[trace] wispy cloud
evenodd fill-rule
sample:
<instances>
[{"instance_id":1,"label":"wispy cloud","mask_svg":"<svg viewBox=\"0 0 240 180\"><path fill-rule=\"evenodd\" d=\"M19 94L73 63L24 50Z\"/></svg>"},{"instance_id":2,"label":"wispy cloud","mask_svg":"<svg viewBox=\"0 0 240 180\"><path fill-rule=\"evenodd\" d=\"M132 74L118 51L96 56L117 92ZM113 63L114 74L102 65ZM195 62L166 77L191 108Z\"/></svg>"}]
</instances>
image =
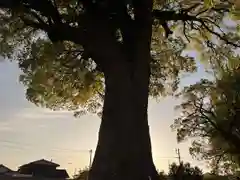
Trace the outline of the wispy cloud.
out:
<instances>
[{"instance_id":1,"label":"wispy cloud","mask_svg":"<svg viewBox=\"0 0 240 180\"><path fill-rule=\"evenodd\" d=\"M36 107L33 107L29 108L25 108L20 111L19 111L13 116L18 117L20 117L22 119L33 119L31 120L38 119L55 119L68 117L73 114L72 113L67 111L52 111L48 109L40 108Z\"/></svg>"},{"instance_id":2,"label":"wispy cloud","mask_svg":"<svg viewBox=\"0 0 240 180\"><path fill-rule=\"evenodd\" d=\"M72 113L71 112L51 111L47 109L43 109L35 107L30 107L32 108L23 108L18 110L13 113L9 113L8 115L3 118L0 117L0 134L4 132L9 132L9 133L14 131L15 133L19 132L26 133L33 133L40 130L41 129L50 129L54 129L54 127L58 127L55 125L63 123L69 119L73 119L74 118Z\"/></svg>"},{"instance_id":3,"label":"wispy cloud","mask_svg":"<svg viewBox=\"0 0 240 180\"><path fill-rule=\"evenodd\" d=\"M10 132L15 130L9 126L2 126L1 124L0 129L0 133L3 132Z\"/></svg>"}]
</instances>

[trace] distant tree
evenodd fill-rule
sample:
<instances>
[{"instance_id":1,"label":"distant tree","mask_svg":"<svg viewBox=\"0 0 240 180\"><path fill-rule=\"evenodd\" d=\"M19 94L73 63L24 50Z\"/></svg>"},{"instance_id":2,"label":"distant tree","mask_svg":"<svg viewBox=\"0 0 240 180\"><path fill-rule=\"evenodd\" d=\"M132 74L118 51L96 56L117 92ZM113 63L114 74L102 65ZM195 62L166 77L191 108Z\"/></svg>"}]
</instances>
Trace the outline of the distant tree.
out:
<instances>
[{"instance_id":1,"label":"distant tree","mask_svg":"<svg viewBox=\"0 0 240 180\"><path fill-rule=\"evenodd\" d=\"M160 171L159 174L159 176L160 180L167 180L167 176L168 176L164 171Z\"/></svg>"},{"instance_id":2,"label":"distant tree","mask_svg":"<svg viewBox=\"0 0 240 180\"><path fill-rule=\"evenodd\" d=\"M177 130L178 141L180 142L187 138L193 138L193 142L190 151L191 154L200 159L208 160L213 169L213 173L224 173L231 174L240 167L240 147L239 149L240 140L240 63L239 58L230 57L227 59L223 59L216 64L214 73L215 77L213 80L208 80L204 79L199 82L184 89L181 94L185 101L178 107L183 111L180 117L176 119L172 127L173 129Z\"/></svg>"},{"instance_id":3,"label":"distant tree","mask_svg":"<svg viewBox=\"0 0 240 180\"><path fill-rule=\"evenodd\" d=\"M84 170L80 170L75 176L74 174L73 180L88 180L89 170L87 169L82 169Z\"/></svg>"},{"instance_id":4,"label":"distant tree","mask_svg":"<svg viewBox=\"0 0 240 180\"><path fill-rule=\"evenodd\" d=\"M237 23L236 18L239 18L238 8L233 0L130 0L0 0L0 52L3 57L17 60L22 71L21 80L26 87L26 98L37 105L55 110L67 109L75 112L75 117L88 112L99 114L102 119L99 134L99 139L90 174L90 180L139 179L146 180L150 178L154 180L158 179L158 174L153 163L147 113L149 95L157 98L163 95L172 94L178 87L182 73L186 72L190 73L196 70L194 59L183 54L184 50L197 50L202 59L209 59L220 52L215 50L220 46L225 48L229 47L235 48L240 46L237 26L233 26L225 21L226 17Z\"/></svg>"},{"instance_id":5,"label":"distant tree","mask_svg":"<svg viewBox=\"0 0 240 180\"><path fill-rule=\"evenodd\" d=\"M168 176L174 180L202 180L203 178L203 174L201 170L197 166L193 167L189 164L191 163L182 163L179 165L175 164L177 163L172 163L170 166Z\"/></svg>"}]
</instances>

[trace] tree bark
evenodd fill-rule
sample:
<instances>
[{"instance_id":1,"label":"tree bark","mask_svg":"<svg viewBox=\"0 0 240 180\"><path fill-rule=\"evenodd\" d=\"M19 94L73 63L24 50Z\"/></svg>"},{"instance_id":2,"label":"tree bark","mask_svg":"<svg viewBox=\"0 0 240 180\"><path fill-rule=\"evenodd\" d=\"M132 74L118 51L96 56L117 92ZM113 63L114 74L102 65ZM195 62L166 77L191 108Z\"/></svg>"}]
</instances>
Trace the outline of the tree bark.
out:
<instances>
[{"instance_id":1,"label":"tree bark","mask_svg":"<svg viewBox=\"0 0 240 180\"><path fill-rule=\"evenodd\" d=\"M135 8L135 20L132 25L132 27L127 29L130 36L123 34L124 38L130 38L133 43L130 51L126 53L119 51L118 45L114 45L111 40L107 41L109 45L107 48L108 52L104 53L105 59L102 58L102 66L105 77L105 95L102 120L99 133L99 139L92 166L90 171L89 180L146 180L150 179L154 180L158 179L158 174L153 163L147 114L148 100L148 93L150 73L150 50L151 44L152 22L151 10L152 6L152 1L146 0L135 0L134 4ZM96 43L103 42L98 40ZM97 36L94 39L101 37ZM95 50L100 48L94 48Z\"/></svg>"},{"instance_id":2,"label":"tree bark","mask_svg":"<svg viewBox=\"0 0 240 180\"><path fill-rule=\"evenodd\" d=\"M121 61L125 63L120 63L113 65L111 71L105 74L105 97L102 120L99 133L99 139L94 159L90 173L89 180L116 180L121 179L130 180L148 180L151 176L151 179L156 179L157 173L151 155L151 146L148 123L147 120L147 107L148 91L147 91L142 98L143 93L136 92L137 85L136 85L132 71L132 66L131 62ZM145 89L148 90L148 84L147 82ZM148 73L144 73L143 74L148 75Z\"/></svg>"}]
</instances>

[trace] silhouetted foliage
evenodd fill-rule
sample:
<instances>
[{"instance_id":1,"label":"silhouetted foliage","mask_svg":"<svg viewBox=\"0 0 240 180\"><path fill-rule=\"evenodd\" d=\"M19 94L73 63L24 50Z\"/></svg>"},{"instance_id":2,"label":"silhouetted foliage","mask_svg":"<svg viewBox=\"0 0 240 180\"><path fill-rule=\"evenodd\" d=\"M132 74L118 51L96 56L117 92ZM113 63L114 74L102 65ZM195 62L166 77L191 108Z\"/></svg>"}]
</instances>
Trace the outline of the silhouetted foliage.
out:
<instances>
[{"instance_id":1,"label":"silhouetted foliage","mask_svg":"<svg viewBox=\"0 0 240 180\"><path fill-rule=\"evenodd\" d=\"M81 170L77 173L79 174L74 175L73 180L88 180L89 170L88 169L84 169L82 170Z\"/></svg>"},{"instance_id":2,"label":"silhouetted foliage","mask_svg":"<svg viewBox=\"0 0 240 180\"><path fill-rule=\"evenodd\" d=\"M159 174L159 179L162 180L167 180L168 179L168 175L163 171L160 171Z\"/></svg>"},{"instance_id":3,"label":"silhouetted foliage","mask_svg":"<svg viewBox=\"0 0 240 180\"><path fill-rule=\"evenodd\" d=\"M201 159L209 160L214 172L220 172L230 174L239 168L240 162L240 151L239 147L240 139L240 127L239 120L240 116L239 112L240 106L240 71L239 67L240 63L239 58L229 57L225 62L223 58L215 68L215 77L212 81L204 79L195 84L185 88L181 94L184 98L184 102L179 106L182 110L182 116L175 120L173 128L177 130L178 137L178 141L182 141L187 138L190 137L194 138L190 152L195 156Z\"/></svg>"},{"instance_id":4,"label":"silhouetted foliage","mask_svg":"<svg viewBox=\"0 0 240 180\"><path fill-rule=\"evenodd\" d=\"M70 0L0 0L0 52L5 58L16 59L22 71L20 80L26 87L26 98L37 105L56 110L66 109L74 112L75 116L79 116L88 112L95 113L102 117L102 121L99 134L99 141L90 173L90 180L100 179L150 179L156 180L158 176L151 155L151 145L147 118L148 96L159 97L163 95L171 94L177 90L182 73L196 72L196 67L194 59L183 54L183 50L197 50L199 59L210 62L213 57L219 54L219 47L227 49L240 47L238 32L239 28L236 24L236 19L240 17L238 13L239 8L237 3L229 0L223 1L216 1L208 0L202 1L176 0L172 1L166 0L91 0L87 1ZM224 21L227 17L234 22L230 25Z\"/></svg>"},{"instance_id":5,"label":"silhouetted foliage","mask_svg":"<svg viewBox=\"0 0 240 180\"><path fill-rule=\"evenodd\" d=\"M175 164L177 163L172 163L169 168L169 171L168 176L173 180L203 180L203 174L201 170L196 166L195 167L191 167L190 163L182 163L179 165Z\"/></svg>"},{"instance_id":6,"label":"silhouetted foliage","mask_svg":"<svg viewBox=\"0 0 240 180\"><path fill-rule=\"evenodd\" d=\"M28 88L26 94L28 99L38 105L41 105L53 109L65 109L74 110L76 116L84 114L87 112L97 113L101 111L103 92L103 76L100 69L93 62L94 59L90 52L86 52L87 33L82 32L83 28L86 28L84 18L90 17L90 8L99 8L99 11L104 11L103 7L89 3L88 5L78 0L58 0L54 1L46 0L41 2L37 0L27 1L16 1L1 0L0 4L1 10L1 18L0 20L3 25L0 30L1 36L1 55L13 59L17 59L23 72L20 79ZM212 1L191 1L186 0L169 2L164 0L156 0L154 3L154 9L153 13L154 21L152 44L152 52L150 94L154 96L159 96L176 89L179 79L179 73L184 72L191 72L195 70L195 65L193 59L182 55L182 50L197 50L202 58L208 60L211 55L214 55L214 49L223 46L233 45L238 47L237 27L230 26L226 31L220 33L217 31L212 32L212 29L218 28L225 14L231 15L238 19L237 8L231 1L218 2ZM221 44L215 45L211 42L212 34L214 38L222 39ZM175 33L175 35L166 39L164 34L170 31ZM130 5L129 12L134 6L131 1L126 1L124 6ZM109 4L109 8L113 11L119 11L121 10ZM106 26L97 15L97 19L102 26ZM104 35L97 38L103 37L103 41L95 39L104 46ZM99 26L95 33L102 33ZM109 18L114 15L108 14ZM117 20L117 16L115 19L110 24ZM117 41L119 36L114 37ZM10 10L4 8L12 7Z\"/></svg>"}]
</instances>

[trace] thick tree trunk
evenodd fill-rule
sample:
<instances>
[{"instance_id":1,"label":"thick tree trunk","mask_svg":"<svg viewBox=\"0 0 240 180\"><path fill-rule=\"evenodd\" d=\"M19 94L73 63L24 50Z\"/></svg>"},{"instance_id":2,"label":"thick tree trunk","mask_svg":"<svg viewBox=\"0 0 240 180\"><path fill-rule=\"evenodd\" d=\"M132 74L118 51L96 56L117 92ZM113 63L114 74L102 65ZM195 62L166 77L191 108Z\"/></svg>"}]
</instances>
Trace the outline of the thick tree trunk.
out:
<instances>
[{"instance_id":1,"label":"thick tree trunk","mask_svg":"<svg viewBox=\"0 0 240 180\"><path fill-rule=\"evenodd\" d=\"M99 59L102 61L95 61L101 65L105 78L105 97L104 102L103 115L99 133L99 139L92 166L90 171L89 180L150 180L148 179L158 180L158 175L156 169L153 163L149 130L147 115L148 99L148 91L150 72L150 54L152 23L152 18L151 14L152 4L152 0L133 0L133 4L135 8L135 20L131 22L131 27L125 27L126 32L122 30L124 42L132 42L130 51L126 53L121 51L118 44L114 43L110 38L102 45L99 39L102 36L91 36L94 40L98 39L95 43L90 45L95 51L102 47L105 51L98 52L99 56L93 59ZM105 34L105 37L110 37ZM105 29L103 32L107 32Z\"/></svg>"},{"instance_id":2,"label":"thick tree trunk","mask_svg":"<svg viewBox=\"0 0 240 180\"><path fill-rule=\"evenodd\" d=\"M135 83L131 68L132 68L131 64L124 61L127 63L116 64L109 74L105 73L105 85L106 83L105 97L102 121L99 133L99 139L94 159L90 173L89 180L129 180L140 180L156 179L157 173L152 159L151 150L151 146L148 123L147 120L147 107L148 91L145 94L136 92L136 83ZM148 89L148 82L144 90ZM148 76L148 73L144 74ZM144 77L148 79L150 77Z\"/></svg>"}]
</instances>

